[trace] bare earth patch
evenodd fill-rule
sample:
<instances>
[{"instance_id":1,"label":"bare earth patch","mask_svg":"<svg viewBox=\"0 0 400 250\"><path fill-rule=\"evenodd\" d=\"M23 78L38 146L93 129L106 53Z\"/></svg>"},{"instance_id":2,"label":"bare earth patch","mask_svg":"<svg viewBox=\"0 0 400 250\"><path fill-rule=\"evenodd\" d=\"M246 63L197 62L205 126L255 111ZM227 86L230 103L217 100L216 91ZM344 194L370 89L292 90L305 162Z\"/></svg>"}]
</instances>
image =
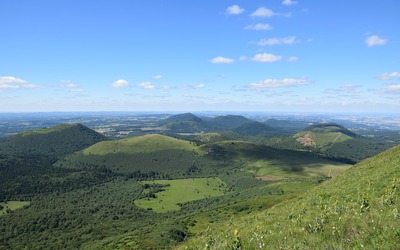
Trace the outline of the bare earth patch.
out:
<instances>
[{"instance_id":1,"label":"bare earth patch","mask_svg":"<svg viewBox=\"0 0 400 250\"><path fill-rule=\"evenodd\" d=\"M316 145L313 139L313 133L309 132L302 137L297 138L296 141L303 145L303 146L308 147L315 147Z\"/></svg>"}]
</instances>

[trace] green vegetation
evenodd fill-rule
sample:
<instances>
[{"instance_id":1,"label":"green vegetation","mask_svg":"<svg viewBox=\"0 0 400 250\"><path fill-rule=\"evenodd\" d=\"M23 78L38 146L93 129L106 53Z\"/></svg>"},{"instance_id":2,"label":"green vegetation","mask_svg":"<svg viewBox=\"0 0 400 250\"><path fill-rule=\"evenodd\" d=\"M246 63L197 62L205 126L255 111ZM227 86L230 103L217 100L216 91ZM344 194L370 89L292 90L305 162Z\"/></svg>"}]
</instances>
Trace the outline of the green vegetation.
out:
<instances>
[{"instance_id":1,"label":"green vegetation","mask_svg":"<svg viewBox=\"0 0 400 250\"><path fill-rule=\"evenodd\" d=\"M205 153L192 143L187 141L165 136L153 134L114 141L107 141L101 142L81 151L66 157L57 162L55 166L63 168L72 169L88 170L93 169L122 174L132 177L139 178L155 178L159 179L178 178L182 178L195 175L199 176L210 175L210 165L217 164L206 157L204 157Z\"/></svg>"},{"instance_id":2,"label":"green vegetation","mask_svg":"<svg viewBox=\"0 0 400 250\"><path fill-rule=\"evenodd\" d=\"M29 205L30 203L31 202L23 201L8 201L6 202L0 202L0 216L4 215L5 214L10 213L15 210L18 209L22 208Z\"/></svg>"},{"instance_id":3,"label":"green vegetation","mask_svg":"<svg viewBox=\"0 0 400 250\"><path fill-rule=\"evenodd\" d=\"M193 145L189 142L161 135L155 134L151 134L147 135L114 141L104 141L94 145L82 151L85 156L90 155L124 154L149 153L165 150L169 150L173 149L175 150L196 151L197 147Z\"/></svg>"},{"instance_id":4,"label":"green vegetation","mask_svg":"<svg viewBox=\"0 0 400 250\"><path fill-rule=\"evenodd\" d=\"M78 124L61 124L56 126L48 128L42 128L29 131L25 131L20 133L21 136L25 136L41 134L46 134L56 132L61 132L62 130L72 128Z\"/></svg>"},{"instance_id":5,"label":"green vegetation","mask_svg":"<svg viewBox=\"0 0 400 250\"><path fill-rule=\"evenodd\" d=\"M399 225L400 215L399 211L400 197L398 190L400 186L400 146L369 159L355 166L336 178L332 179L296 198L277 205L271 209L241 217L236 217L227 222L213 226L208 230L191 239L180 247L180 249L226 249L231 248L239 242L243 249L267 248L290 249L328 249L332 248L347 249L397 249L400 238Z\"/></svg>"},{"instance_id":6,"label":"green vegetation","mask_svg":"<svg viewBox=\"0 0 400 250\"><path fill-rule=\"evenodd\" d=\"M310 133L310 135L315 144L316 149L317 148L323 148L329 146L334 143L337 143L345 141L352 139L353 138L349 136L340 132L327 132L321 133L311 132L303 132L305 131L298 133L293 136L296 140L297 139L304 136L308 133Z\"/></svg>"},{"instance_id":7,"label":"green vegetation","mask_svg":"<svg viewBox=\"0 0 400 250\"><path fill-rule=\"evenodd\" d=\"M348 164L340 163L320 157L308 152L301 152L285 150L281 150L269 147L257 145L251 143L239 141L224 141L213 144L213 146L202 146L213 150L213 154L224 159L228 158L243 170L250 172L257 176L269 176L287 178L305 178L323 176L335 176L344 171L350 167Z\"/></svg>"},{"instance_id":8,"label":"green vegetation","mask_svg":"<svg viewBox=\"0 0 400 250\"><path fill-rule=\"evenodd\" d=\"M106 140L106 138L100 134L80 124L64 124L50 128L28 131L8 138L0 143L0 153L12 155L19 157L25 157L28 155L43 155L55 158L67 155L85 148L98 142Z\"/></svg>"},{"instance_id":9,"label":"green vegetation","mask_svg":"<svg viewBox=\"0 0 400 250\"><path fill-rule=\"evenodd\" d=\"M191 201L207 198L220 196L224 195L226 185L220 178L195 178L191 179L169 180L146 181L142 183L146 188L142 191L147 198L135 200L135 205L146 209L151 208L154 212L163 213L180 209L182 204ZM164 188L157 192L152 191L152 185L159 184Z\"/></svg>"},{"instance_id":10,"label":"green vegetation","mask_svg":"<svg viewBox=\"0 0 400 250\"><path fill-rule=\"evenodd\" d=\"M353 164L367 158L375 155L386 150L396 144L384 143L359 136L340 125L329 123L310 126L303 131L297 133L290 137L285 137L281 136L267 139L264 143L270 146L283 149L287 149L301 151L309 151L337 161Z\"/></svg>"},{"instance_id":11,"label":"green vegetation","mask_svg":"<svg viewBox=\"0 0 400 250\"><path fill-rule=\"evenodd\" d=\"M386 234L367 246L374 248L384 240L394 241L393 234L382 228L390 216L394 221L398 213L398 179L398 162L391 160L400 150L370 161L371 169L362 164L353 167L327 158L330 151L306 149L291 137L284 136L271 138L257 132L267 127L258 123L249 123L239 116L228 116L216 120L224 120L243 131L217 129L213 132L181 133L179 139L163 135L152 134L112 141L81 125L67 125L10 137L0 143L0 203L0 208L3 214L0 218L0 249L53 249L58 248L81 249L148 249L171 248L186 240L189 248L257 248L265 246L284 249L317 247L322 249L337 246L341 248L357 248L372 232L366 225ZM337 151L345 149L350 156L359 157L355 149L358 138L345 139L350 136L327 125L327 136L323 140L336 140L329 149L340 146ZM275 140L286 141L290 145L298 144L297 151L264 146ZM22 201L20 209L12 210L4 206L4 201ZM212 124L212 119L200 121L188 113L186 123ZM178 120L167 122L165 128L172 124L183 124ZM363 219L368 221L372 218L376 222L364 224ZM388 227L394 230L394 222L389 222ZM365 148L363 143L357 150ZM333 226L340 231L332 231ZM380 211L385 214L376 215Z\"/></svg>"},{"instance_id":12,"label":"green vegetation","mask_svg":"<svg viewBox=\"0 0 400 250\"><path fill-rule=\"evenodd\" d=\"M262 123L258 122L250 122L242 124L233 130L243 135L252 136L263 136L274 135L278 133L279 131Z\"/></svg>"}]
</instances>

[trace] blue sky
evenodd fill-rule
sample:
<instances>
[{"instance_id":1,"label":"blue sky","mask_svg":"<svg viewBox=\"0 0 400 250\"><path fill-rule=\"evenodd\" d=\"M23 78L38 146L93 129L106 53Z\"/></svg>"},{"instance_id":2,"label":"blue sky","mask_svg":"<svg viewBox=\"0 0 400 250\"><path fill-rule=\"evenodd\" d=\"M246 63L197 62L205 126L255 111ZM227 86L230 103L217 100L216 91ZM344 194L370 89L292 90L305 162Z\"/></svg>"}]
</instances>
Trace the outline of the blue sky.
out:
<instances>
[{"instance_id":1,"label":"blue sky","mask_svg":"<svg viewBox=\"0 0 400 250\"><path fill-rule=\"evenodd\" d=\"M0 5L0 112L77 111L230 111L337 112L398 113L400 109L400 47L399 16L400 2L396 0L342 1L292 0L238 1L208 1L148 0L144 1L116 0L81 1L77 0L1 0Z\"/></svg>"}]
</instances>

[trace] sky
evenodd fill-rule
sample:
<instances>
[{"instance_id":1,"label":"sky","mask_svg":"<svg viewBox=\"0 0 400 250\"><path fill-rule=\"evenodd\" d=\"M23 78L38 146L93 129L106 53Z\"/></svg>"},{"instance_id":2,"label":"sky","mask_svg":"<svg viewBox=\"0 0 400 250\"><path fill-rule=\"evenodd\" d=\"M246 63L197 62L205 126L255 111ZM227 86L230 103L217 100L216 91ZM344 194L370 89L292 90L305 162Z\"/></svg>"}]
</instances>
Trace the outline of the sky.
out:
<instances>
[{"instance_id":1,"label":"sky","mask_svg":"<svg viewBox=\"0 0 400 250\"><path fill-rule=\"evenodd\" d=\"M400 0L355 0L351 1L313 0L254 0L250 1L196 0L190 1L174 0L0 0L0 112L107 111L223 111L363 113L400 113Z\"/></svg>"}]
</instances>

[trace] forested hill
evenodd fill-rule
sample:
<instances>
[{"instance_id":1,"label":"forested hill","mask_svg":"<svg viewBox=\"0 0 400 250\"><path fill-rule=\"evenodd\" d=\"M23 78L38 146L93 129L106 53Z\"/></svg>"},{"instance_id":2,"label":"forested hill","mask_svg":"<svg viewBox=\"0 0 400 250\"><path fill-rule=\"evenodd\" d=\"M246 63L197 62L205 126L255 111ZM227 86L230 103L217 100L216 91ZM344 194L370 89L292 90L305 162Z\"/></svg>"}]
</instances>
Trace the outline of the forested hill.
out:
<instances>
[{"instance_id":1,"label":"forested hill","mask_svg":"<svg viewBox=\"0 0 400 250\"><path fill-rule=\"evenodd\" d=\"M167 124L173 122L185 122L189 121L196 122L202 122L202 119L191 113L184 113L182 114L174 115L161 121L161 125Z\"/></svg>"},{"instance_id":2,"label":"forested hill","mask_svg":"<svg viewBox=\"0 0 400 250\"><path fill-rule=\"evenodd\" d=\"M36 155L44 155L54 157L58 157L70 154L85 148L101 141L106 140L106 137L80 124L63 124L53 127L33 130L24 132L10 137L0 143L0 154L5 154L17 156Z\"/></svg>"},{"instance_id":3,"label":"forested hill","mask_svg":"<svg viewBox=\"0 0 400 250\"><path fill-rule=\"evenodd\" d=\"M378 143L369 138L358 135L343 126L333 123L323 123L309 126L301 132L296 133L290 137L274 139L270 140L269 145L274 147L295 150L305 150L319 154L329 158L349 163L356 163L362 160L373 156L390 148L390 144L386 144Z\"/></svg>"},{"instance_id":4,"label":"forested hill","mask_svg":"<svg viewBox=\"0 0 400 250\"><path fill-rule=\"evenodd\" d=\"M339 133L355 138L353 137L357 137L357 135L348 129L338 124L334 123L321 123L323 124L318 124L312 125L305 129L305 131L309 131L317 133Z\"/></svg>"},{"instance_id":5,"label":"forested hill","mask_svg":"<svg viewBox=\"0 0 400 250\"><path fill-rule=\"evenodd\" d=\"M244 124L254 122L254 121L239 115L228 115L224 116L218 116L214 118L209 121L210 126L221 129L233 129L238 127Z\"/></svg>"}]
</instances>

